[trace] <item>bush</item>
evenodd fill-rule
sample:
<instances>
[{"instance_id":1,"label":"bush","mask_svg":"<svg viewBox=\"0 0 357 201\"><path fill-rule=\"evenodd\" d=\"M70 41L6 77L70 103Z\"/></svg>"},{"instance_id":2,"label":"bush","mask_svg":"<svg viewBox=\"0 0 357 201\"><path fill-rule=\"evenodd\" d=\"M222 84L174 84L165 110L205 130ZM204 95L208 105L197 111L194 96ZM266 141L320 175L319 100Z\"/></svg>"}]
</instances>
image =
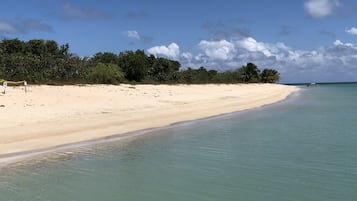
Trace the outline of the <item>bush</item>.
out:
<instances>
[{"instance_id":1,"label":"bush","mask_svg":"<svg viewBox=\"0 0 357 201\"><path fill-rule=\"evenodd\" d=\"M119 67L115 64L108 64L98 63L97 65L90 70L87 76L87 80L91 83L102 84L117 84L123 81L124 80L124 76L123 74L119 69Z\"/></svg>"}]
</instances>

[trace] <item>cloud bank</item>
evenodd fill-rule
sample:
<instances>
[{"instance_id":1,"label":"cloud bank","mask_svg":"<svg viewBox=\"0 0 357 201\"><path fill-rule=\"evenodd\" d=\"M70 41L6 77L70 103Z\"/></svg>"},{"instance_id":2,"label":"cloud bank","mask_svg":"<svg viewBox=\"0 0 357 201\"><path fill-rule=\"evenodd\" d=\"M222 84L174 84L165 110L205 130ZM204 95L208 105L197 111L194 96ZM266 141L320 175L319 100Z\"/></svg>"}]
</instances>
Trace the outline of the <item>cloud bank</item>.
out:
<instances>
[{"instance_id":1,"label":"cloud bank","mask_svg":"<svg viewBox=\"0 0 357 201\"><path fill-rule=\"evenodd\" d=\"M248 62L252 62L256 64L261 68L271 68L276 69L282 74L282 82L316 82L339 81L356 81L357 73L357 45L351 43L347 43L337 40L330 45L316 50L296 50L287 46L283 43L270 43L260 42L251 37L248 37L237 40L222 40L218 41L212 40L202 40L196 45L199 51L195 54L191 52L186 52L180 53L179 47L175 42L167 46L158 46L148 49L148 52L157 56L161 56L173 59L178 59L181 63L183 67L191 67L196 68L203 66L209 69L216 69L221 71L235 69L240 67Z\"/></svg>"}]
</instances>

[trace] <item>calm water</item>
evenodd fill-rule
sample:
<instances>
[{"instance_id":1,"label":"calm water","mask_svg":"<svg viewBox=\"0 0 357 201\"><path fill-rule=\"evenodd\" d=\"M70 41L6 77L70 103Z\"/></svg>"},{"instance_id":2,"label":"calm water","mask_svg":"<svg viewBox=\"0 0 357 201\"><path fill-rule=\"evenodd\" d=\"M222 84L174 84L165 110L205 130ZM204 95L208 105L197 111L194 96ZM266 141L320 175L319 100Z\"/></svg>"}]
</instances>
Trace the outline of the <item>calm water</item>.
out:
<instances>
[{"instance_id":1,"label":"calm water","mask_svg":"<svg viewBox=\"0 0 357 201\"><path fill-rule=\"evenodd\" d=\"M357 199L357 84L336 84L305 88L286 101L259 109L228 115L216 118L182 124L152 132L146 135L118 141L99 144L41 156L6 166L0 166L0 200L8 201L13 200L81 200L86 201L90 200L159 201L188 200L223 201L227 200L258 201L274 201L307 200L320 201L339 200L348 201Z\"/></svg>"}]
</instances>

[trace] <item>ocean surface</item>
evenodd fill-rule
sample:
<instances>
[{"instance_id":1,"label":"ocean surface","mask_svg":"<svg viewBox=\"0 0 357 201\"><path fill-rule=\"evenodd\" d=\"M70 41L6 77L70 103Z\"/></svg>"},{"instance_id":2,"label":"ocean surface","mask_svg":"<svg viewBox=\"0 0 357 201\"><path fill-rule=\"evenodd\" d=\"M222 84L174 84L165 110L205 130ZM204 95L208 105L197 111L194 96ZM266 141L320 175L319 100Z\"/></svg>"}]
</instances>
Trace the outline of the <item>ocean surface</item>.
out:
<instances>
[{"instance_id":1,"label":"ocean surface","mask_svg":"<svg viewBox=\"0 0 357 201\"><path fill-rule=\"evenodd\" d=\"M202 201L230 201L234 200L255 201L357 201L357 84L322 84L315 87L301 86L302 90L294 94L285 101L257 109L196 121L179 124L169 127L151 131L147 134L120 140L90 145L38 156L6 165L0 165L0 201L40 200L53 201L112 201Z\"/></svg>"}]
</instances>

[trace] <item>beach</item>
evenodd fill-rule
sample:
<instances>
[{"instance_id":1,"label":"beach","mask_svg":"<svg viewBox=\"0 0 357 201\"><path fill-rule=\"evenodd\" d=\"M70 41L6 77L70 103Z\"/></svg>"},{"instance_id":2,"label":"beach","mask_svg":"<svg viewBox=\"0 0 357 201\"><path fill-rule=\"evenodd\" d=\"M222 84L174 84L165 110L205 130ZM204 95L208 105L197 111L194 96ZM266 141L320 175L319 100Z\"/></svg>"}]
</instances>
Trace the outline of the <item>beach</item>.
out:
<instances>
[{"instance_id":1,"label":"beach","mask_svg":"<svg viewBox=\"0 0 357 201\"><path fill-rule=\"evenodd\" d=\"M29 85L26 93L23 87L8 87L5 94L0 94L0 156L38 150L85 141L142 130L167 126L171 124L205 118L213 116L255 108L270 104L286 99L292 92L297 91L298 87L276 84L220 84L198 85L123 85L83 85L61 86Z\"/></svg>"}]
</instances>

